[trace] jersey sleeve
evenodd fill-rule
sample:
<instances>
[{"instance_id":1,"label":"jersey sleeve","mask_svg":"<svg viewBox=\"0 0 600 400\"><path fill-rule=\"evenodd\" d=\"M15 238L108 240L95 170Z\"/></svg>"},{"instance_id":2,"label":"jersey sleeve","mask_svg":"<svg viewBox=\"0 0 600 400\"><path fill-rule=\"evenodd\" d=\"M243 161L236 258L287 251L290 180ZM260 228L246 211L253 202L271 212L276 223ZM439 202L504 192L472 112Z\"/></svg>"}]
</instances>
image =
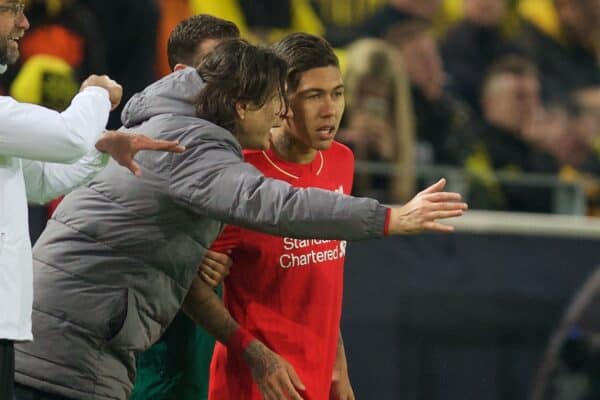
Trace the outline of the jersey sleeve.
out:
<instances>
[{"instance_id":1,"label":"jersey sleeve","mask_svg":"<svg viewBox=\"0 0 600 400\"><path fill-rule=\"evenodd\" d=\"M232 225L227 225L219 237L215 241L211 246L211 250L221 253L228 253L240 245L241 239L242 228Z\"/></svg>"}]
</instances>

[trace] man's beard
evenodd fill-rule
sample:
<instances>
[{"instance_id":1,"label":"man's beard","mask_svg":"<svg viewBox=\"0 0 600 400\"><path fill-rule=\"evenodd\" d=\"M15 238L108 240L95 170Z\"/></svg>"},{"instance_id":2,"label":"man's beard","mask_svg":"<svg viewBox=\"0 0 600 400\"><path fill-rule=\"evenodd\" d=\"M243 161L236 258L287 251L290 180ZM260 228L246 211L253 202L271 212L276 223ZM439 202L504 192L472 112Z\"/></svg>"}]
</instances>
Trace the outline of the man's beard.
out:
<instances>
[{"instance_id":1,"label":"man's beard","mask_svg":"<svg viewBox=\"0 0 600 400\"><path fill-rule=\"evenodd\" d=\"M9 63L7 41L0 41L0 65L6 65Z\"/></svg>"},{"instance_id":2,"label":"man's beard","mask_svg":"<svg viewBox=\"0 0 600 400\"><path fill-rule=\"evenodd\" d=\"M20 54L18 50L14 51L9 48L9 38L0 39L0 65L8 65L16 63L19 58Z\"/></svg>"}]
</instances>

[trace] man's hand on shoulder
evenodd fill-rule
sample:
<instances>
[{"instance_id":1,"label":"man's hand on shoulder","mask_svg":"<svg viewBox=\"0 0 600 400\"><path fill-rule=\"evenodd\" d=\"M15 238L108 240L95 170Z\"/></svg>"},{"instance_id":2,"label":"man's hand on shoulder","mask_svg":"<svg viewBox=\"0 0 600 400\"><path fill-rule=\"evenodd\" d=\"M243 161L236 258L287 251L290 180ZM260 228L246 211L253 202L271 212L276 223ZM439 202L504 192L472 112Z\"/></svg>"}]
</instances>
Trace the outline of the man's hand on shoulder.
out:
<instances>
[{"instance_id":1,"label":"man's hand on shoulder","mask_svg":"<svg viewBox=\"0 0 600 400\"><path fill-rule=\"evenodd\" d=\"M138 164L135 162L134 157L139 151L146 150L180 153L185 151L185 147L179 145L177 141L156 140L141 134L135 134L116 131L106 131L100 138L96 144L97 150L108 154L121 165L127 168L138 177L141 176L141 170Z\"/></svg>"}]
</instances>

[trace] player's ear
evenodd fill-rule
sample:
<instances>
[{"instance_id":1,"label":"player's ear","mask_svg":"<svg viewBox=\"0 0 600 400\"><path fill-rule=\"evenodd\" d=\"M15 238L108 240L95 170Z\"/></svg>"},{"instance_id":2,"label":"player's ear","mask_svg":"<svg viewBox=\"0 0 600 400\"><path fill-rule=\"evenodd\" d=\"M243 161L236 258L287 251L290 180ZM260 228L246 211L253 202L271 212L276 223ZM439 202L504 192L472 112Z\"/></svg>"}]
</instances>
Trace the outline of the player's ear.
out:
<instances>
[{"instance_id":1,"label":"player's ear","mask_svg":"<svg viewBox=\"0 0 600 400\"><path fill-rule=\"evenodd\" d=\"M238 100L235 104L235 110L237 115L240 120L244 120L248 109L248 103L239 101Z\"/></svg>"}]
</instances>

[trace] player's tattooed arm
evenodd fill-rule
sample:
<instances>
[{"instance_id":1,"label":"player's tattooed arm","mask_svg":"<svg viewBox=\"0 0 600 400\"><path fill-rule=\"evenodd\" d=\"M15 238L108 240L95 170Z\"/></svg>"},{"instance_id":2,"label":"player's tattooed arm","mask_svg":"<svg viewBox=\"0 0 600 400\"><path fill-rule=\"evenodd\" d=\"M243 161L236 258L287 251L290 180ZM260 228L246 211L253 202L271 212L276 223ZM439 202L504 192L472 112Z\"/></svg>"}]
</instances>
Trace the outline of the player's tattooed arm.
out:
<instances>
[{"instance_id":1,"label":"player's tattooed arm","mask_svg":"<svg viewBox=\"0 0 600 400\"><path fill-rule=\"evenodd\" d=\"M238 324L231 316L219 297L206 282L203 281L200 277L196 277L193 282L183 304L183 310L191 319L201 326L210 334L222 343L226 343L233 332L238 328Z\"/></svg>"},{"instance_id":2,"label":"player's tattooed arm","mask_svg":"<svg viewBox=\"0 0 600 400\"><path fill-rule=\"evenodd\" d=\"M265 400L283 400L287 399L302 400L296 389L305 390L303 385L292 366L258 340L254 339L249 343L244 352L244 358ZM214 337L222 343L227 344L230 338L239 326L229 313L218 296L207 283L203 281L200 277L196 277L184 301L183 308L187 315Z\"/></svg>"},{"instance_id":3,"label":"player's tattooed arm","mask_svg":"<svg viewBox=\"0 0 600 400\"><path fill-rule=\"evenodd\" d=\"M254 380L257 384L265 400L283 400L287 399L298 400L303 400L297 390L305 390L304 386L300 380L292 366L258 340L253 340L244 352L244 358L250 369Z\"/></svg>"},{"instance_id":4,"label":"player's tattooed arm","mask_svg":"<svg viewBox=\"0 0 600 400\"><path fill-rule=\"evenodd\" d=\"M251 368L252 374L255 380L262 381L282 366L279 358L263 344L260 341L256 340L249 345L244 354L244 358Z\"/></svg>"}]
</instances>

